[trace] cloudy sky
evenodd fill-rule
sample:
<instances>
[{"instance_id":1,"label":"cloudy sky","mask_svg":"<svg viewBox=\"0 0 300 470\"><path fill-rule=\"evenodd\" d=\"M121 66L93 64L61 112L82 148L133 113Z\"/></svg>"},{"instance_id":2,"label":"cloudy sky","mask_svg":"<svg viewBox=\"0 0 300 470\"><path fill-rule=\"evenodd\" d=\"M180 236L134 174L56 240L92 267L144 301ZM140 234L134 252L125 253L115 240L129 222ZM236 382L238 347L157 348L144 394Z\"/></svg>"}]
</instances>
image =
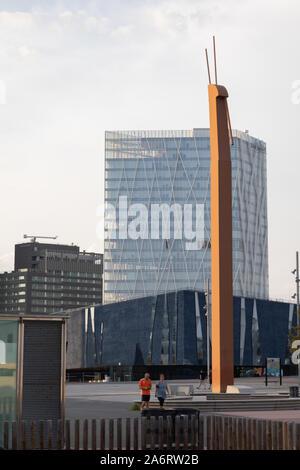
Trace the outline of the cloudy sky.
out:
<instances>
[{"instance_id":1,"label":"cloudy sky","mask_svg":"<svg viewBox=\"0 0 300 470\"><path fill-rule=\"evenodd\" d=\"M270 294L274 298L289 298L294 292L293 277L290 272L295 263L295 251L300 248L299 185L300 163L299 137L300 133L300 27L300 3L296 0L90 0L0 0L0 213L1 227L0 250L0 271L12 269L14 243L21 242L23 233L57 235L60 242L79 244L82 249L101 250L102 244L97 235L100 208L103 198L104 130L109 129L187 129L208 126L207 75L203 48L211 45L211 36L215 33L217 40L219 82L225 83L230 95L229 103L233 128L248 129L251 134L266 141L268 153L268 183Z\"/></svg>"}]
</instances>

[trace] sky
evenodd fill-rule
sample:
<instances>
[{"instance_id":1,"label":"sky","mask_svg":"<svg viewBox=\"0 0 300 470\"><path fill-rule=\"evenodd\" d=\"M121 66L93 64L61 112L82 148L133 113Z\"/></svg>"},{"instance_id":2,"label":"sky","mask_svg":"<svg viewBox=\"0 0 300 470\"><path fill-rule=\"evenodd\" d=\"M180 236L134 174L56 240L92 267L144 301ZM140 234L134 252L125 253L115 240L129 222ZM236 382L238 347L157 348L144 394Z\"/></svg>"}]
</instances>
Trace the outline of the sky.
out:
<instances>
[{"instance_id":1,"label":"sky","mask_svg":"<svg viewBox=\"0 0 300 470\"><path fill-rule=\"evenodd\" d=\"M211 46L212 35L216 35L219 84L223 83L228 90L232 128L244 130L248 128L250 134L265 141L267 145L269 246L270 296L289 300L295 291L295 283L291 271L295 266L295 252L300 249L299 185L300 165L299 137L300 133L300 3L295 0L114 0L0 0L0 214L1 226L0 249L0 271L12 270L14 244L23 241L23 234L57 235L60 243L76 243L84 250L103 251L103 242L99 236L103 201L104 131L115 129L186 129L209 126L206 67L204 49Z\"/></svg>"}]
</instances>

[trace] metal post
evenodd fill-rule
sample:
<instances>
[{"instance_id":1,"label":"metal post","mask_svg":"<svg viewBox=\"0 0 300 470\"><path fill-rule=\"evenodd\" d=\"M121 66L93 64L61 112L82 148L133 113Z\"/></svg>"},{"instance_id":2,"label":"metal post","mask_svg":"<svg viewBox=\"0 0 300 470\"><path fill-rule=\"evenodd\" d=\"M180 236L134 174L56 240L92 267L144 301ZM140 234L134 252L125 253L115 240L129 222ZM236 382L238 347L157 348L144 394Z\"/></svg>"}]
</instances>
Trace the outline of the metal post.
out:
<instances>
[{"instance_id":1,"label":"metal post","mask_svg":"<svg viewBox=\"0 0 300 470\"><path fill-rule=\"evenodd\" d=\"M297 327L299 327L299 306L299 281L300 283L299 276L299 254L297 250L296 255L296 291L297 309Z\"/></svg>"},{"instance_id":2,"label":"metal post","mask_svg":"<svg viewBox=\"0 0 300 470\"><path fill-rule=\"evenodd\" d=\"M207 329L207 379L209 387L210 387L210 313L209 304L210 300L209 289L209 279L207 279L207 283L206 300L206 309Z\"/></svg>"},{"instance_id":3,"label":"metal post","mask_svg":"<svg viewBox=\"0 0 300 470\"><path fill-rule=\"evenodd\" d=\"M300 317L299 308L299 254L297 250L296 253L296 299L297 303L296 318L298 330L297 329L297 334L299 334L299 326L300 320L299 315ZM298 381L300 385L300 362L298 362Z\"/></svg>"},{"instance_id":4,"label":"metal post","mask_svg":"<svg viewBox=\"0 0 300 470\"><path fill-rule=\"evenodd\" d=\"M280 386L282 386L282 369L281 358L280 361Z\"/></svg>"}]
</instances>

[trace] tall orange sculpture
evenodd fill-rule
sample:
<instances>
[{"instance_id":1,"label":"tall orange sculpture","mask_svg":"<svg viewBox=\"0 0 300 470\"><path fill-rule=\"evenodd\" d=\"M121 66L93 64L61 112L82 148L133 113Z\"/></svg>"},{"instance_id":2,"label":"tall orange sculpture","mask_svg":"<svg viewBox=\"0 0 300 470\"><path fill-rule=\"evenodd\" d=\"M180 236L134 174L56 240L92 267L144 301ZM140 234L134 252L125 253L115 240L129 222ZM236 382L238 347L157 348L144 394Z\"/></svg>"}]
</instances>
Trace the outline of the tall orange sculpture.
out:
<instances>
[{"instance_id":1,"label":"tall orange sculpture","mask_svg":"<svg viewBox=\"0 0 300 470\"><path fill-rule=\"evenodd\" d=\"M210 123L211 169L211 326L212 356L212 392L217 393L226 392L227 386L234 384L233 329L233 297L232 274L232 184L230 142L233 143L227 102L228 94L225 87L217 84L217 77L215 43L215 38L213 38L215 74L215 84L211 84L208 57L206 53L209 81L208 89L209 101Z\"/></svg>"}]
</instances>

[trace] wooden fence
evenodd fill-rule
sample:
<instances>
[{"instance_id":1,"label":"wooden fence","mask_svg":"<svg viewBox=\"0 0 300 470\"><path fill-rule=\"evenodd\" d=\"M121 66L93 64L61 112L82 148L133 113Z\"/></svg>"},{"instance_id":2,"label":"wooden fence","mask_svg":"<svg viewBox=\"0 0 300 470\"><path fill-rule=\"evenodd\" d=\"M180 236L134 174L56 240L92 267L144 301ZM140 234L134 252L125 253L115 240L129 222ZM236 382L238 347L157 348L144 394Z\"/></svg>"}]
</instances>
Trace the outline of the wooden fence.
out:
<instances>
[{"instance_id":1,"label":"wooden fence","mask_svg":"<svg viewBox=\"0 0 300 470\"><path fill-rule=\"evenodd\" d=\"M127 418L123 419L79 420L61 422L43 421L27 423L23 422L18 425L16 422L0 422L0 433L3 437L2 448L7 449L42 449L125 450L165 449L170 450L188 449L205 450L300 450L300 423L281 421L275 421L232 416L212 415L203 415L199 417L194 416L158 417Z\"/></svg>"}]
</instances>

